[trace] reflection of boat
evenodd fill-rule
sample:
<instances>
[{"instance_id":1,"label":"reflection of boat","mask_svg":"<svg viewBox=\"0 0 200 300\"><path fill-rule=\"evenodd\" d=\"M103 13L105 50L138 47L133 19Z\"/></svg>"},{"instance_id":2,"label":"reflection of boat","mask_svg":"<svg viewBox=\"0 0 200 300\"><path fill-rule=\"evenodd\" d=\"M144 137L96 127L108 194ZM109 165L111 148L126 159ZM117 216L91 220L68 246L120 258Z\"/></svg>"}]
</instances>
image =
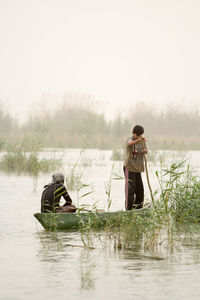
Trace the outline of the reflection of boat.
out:
<instances>
[{"instance_id":1,"label":"reflection of boat","mask_svg":"<svg viewBox=\"0 0 200 300\"><path fill-rule=\"evenodd\" d=\"M130 217L136 215L147 216L150 210L151 204L148 205L141 209L134 210L128 211L104 212L90 212L82 213L84 212L76 213L34 213L35 218L39 221L46 230L63 230L78 229L81 224L86 224L91 223L92 225L96 224L99 227L103 226L107 221L116 221L125 216Z\"/></svg>"}]
</instances>

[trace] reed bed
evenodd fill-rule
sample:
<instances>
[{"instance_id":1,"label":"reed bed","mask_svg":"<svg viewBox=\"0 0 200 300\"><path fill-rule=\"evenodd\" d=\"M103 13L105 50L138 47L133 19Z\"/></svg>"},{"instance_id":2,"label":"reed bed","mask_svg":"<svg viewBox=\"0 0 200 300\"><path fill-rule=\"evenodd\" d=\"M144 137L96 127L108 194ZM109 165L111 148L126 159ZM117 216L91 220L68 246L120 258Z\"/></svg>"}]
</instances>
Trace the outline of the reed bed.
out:
<instances>
[{"instance_id":1,"label":"reed bed","mask_svg":"<svg viewBox=\"0 0 200 300\"><path fill-rule=\"evenodd\" d=\"M61 161L56 159L40 159L39 156L39 152L37 151L28 152L23 144L15 146L9 146L7 152L4 154L2 159L0 163L0 169L6 172L11 173L27 173L31 175L36 176L41 172L46 173L50 171L54 170L59 166L61 165Z\"/></svg>"},{"instance_id":2,"label":"reed bed","mask_svg":"<svg viewBox=\"0 0 200 300\"><path fill-rule=\"evenodd\" d=\"M0 106L0 151L5 150L6 144L12 141L16 144L21 144L24 140L31 141L44 147L86 148L113 149L113 158L118 160L119 152L115 149L122 149L127 138L131 132L133 125L141 122L145 129L145 134L151 149L188 150L196 150L200 149L200 143L199 139L200 131L200 121L198 108L194 107L193 111L188 112L180 109L180 106L176 105L170 107L162 111L156 111L152 106L145 103L141 103L127 109L127 114L123 115L118 114L113 120L107 120L104 113L93 103L89 103L86 95L73 95L74 100L79 98L79 105L72 104L70 95L66 95L62 102L51 112L51 105L43 107L41 112L37 111L34 115L30 116L22 126Z\"/></svg>"},{"instance_id":3,"label":"reed bed","mask_svg":"<svg viewBox=\"0 0 200 300\"><path fill-rule=\"evenodd\" d=\"M185 161L175 163L171 163L169 167L163 167L161 164L161 170L156 172L160 187L154 194L155 201L154 205L146 212L141 214L136 211L132 214L119 214L117 217L106 220L102 220L94 216L90 221L85 223L81 219L80 226L81 238L85 246L93 246L96 238L100 239L104 247L113 247L119 249L135 249L139 247L144 251L154 251L159 248L164 248L173 253L175 246L183 244L187 240L198 240L200 233L200 182L199 178Z\"/></svg>"}]
</instances>

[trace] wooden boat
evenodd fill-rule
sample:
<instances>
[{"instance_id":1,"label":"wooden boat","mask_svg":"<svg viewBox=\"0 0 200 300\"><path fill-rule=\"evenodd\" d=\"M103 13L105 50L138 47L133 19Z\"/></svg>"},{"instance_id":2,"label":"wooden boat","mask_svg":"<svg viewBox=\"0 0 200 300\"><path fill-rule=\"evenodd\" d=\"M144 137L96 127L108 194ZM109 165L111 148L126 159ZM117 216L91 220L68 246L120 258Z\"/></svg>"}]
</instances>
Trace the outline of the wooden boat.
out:
<instances>
[{"instance_id":1,"label":"wooden boat","mask_svg":"<svg viewBox=\"0 0 200 300\"><path fill-rule=\"evenodd\" d=\"M100 212L96 211L92 212L66 213L35 213L34 216L42 225L46 230L54 231L56 230L60 231L64 230L68 230L79 229L81 225L85 225L89 223L97 226L100 228L104 226L106 222L111 221L116 221L125 216L130 217L135 215L148 216L150 211L151 204L148 205L141 209L134 210L128 211L104 212Z\"/></svg>"}]
</instances>

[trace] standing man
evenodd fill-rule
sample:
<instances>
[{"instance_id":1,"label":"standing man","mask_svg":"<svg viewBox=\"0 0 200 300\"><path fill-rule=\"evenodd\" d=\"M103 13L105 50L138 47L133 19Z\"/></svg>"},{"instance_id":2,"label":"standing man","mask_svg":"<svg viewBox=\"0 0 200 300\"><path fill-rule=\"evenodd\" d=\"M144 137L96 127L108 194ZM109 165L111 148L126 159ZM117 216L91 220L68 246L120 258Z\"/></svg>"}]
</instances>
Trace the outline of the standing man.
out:
<instances>
[{"instance_id":1,"label":"standing man","mask_svg":"<svg viewBox=\"0 0 200 300\"><path fill-rule=\"evenodd\" d=\"M125 206L126 210L132 210L133 208L137 209L142 208L144 200L144 189L141 174L141 172L144 172L144 155L148 153L145 142L147 140L141 135L144 133L144 129L141 125L136 125L133 129L131 137L127 140L126 146L127 154L123 169L125 176Z\"/></svg>"}]
</instances>

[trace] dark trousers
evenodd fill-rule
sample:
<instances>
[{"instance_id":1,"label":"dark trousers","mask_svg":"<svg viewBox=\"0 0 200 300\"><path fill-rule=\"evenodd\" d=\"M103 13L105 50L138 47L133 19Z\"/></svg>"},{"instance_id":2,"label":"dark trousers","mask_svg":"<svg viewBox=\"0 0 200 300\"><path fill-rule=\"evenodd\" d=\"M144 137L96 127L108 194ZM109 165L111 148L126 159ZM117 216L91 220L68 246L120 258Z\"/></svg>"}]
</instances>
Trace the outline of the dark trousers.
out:
<instances>
[{"instance_id":1,"label":"dark trousers","mask_svg":"<svg viewBox=\"0 0 200 300\"><path fill-rule=\"evenodd\" d=\"M128 169L124 167L125 183L125 206L126 210L132 210L133 208L137 209L142 208L144 200L144 189L142 180L141 173L137 172L132 172L128 170Z\"/></svg>"}]
</instances>

